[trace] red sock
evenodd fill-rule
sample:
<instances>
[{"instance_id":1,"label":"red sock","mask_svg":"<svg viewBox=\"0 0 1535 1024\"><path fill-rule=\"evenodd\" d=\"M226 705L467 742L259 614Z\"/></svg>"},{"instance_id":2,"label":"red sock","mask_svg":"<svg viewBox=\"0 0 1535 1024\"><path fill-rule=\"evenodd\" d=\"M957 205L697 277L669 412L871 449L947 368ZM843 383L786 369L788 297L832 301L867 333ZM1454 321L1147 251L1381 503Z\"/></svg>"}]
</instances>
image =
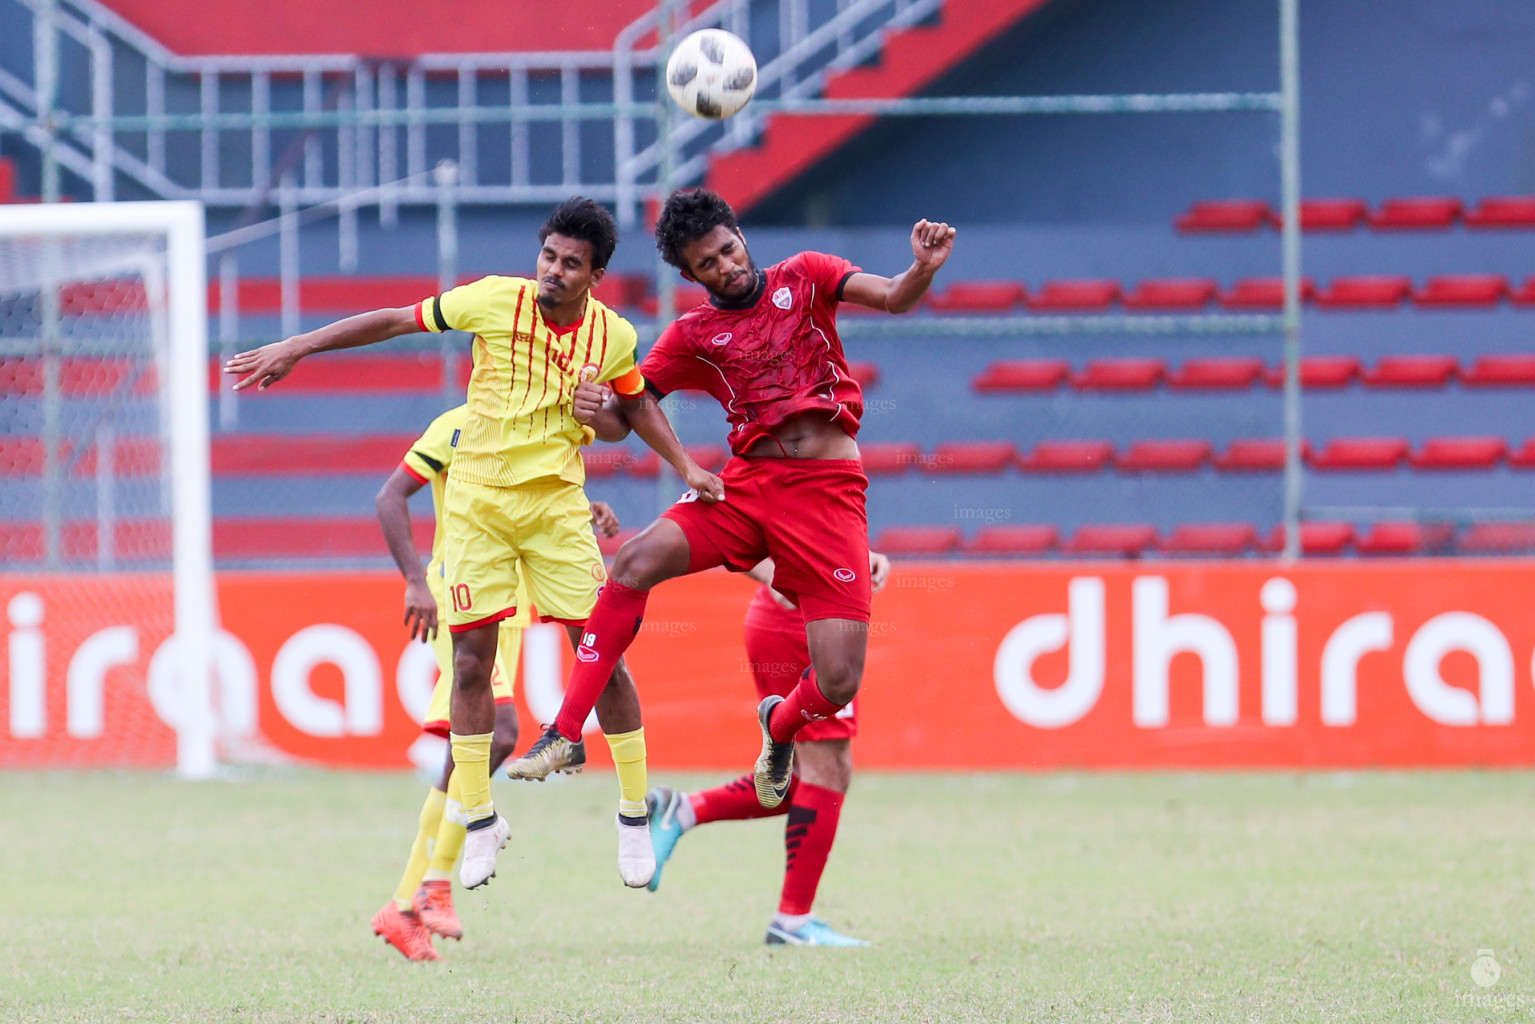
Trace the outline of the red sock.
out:
<instances>
[{"instance_id":1,"label":"red sock","mask_svg":"<svg viewBox=\"0 0 1535 1024\"><path fill-rule=\"evenodd\" d=\"M690 794L689 799L698 824L724 820L740 820L788 814L793 795L799 787L798 776L791 776L789 796L774 809L764 809L757 798L753 776L747 775L721 786Z\"/></svg>"},{"instance_id":2,"label":"red sock","mask_svg":"<svg viewBox=\"0 0 1535 1024\"><path fill-rule=\"evenodd\" d=\"M617 662L639 632L649 591L634 590L610 579L602 588L595 606L586 623L564 699L554 725L567 740L576 741L581 738L584 722L607 683Z\"/></svg>"},{"instance_id":3,"label":"red sock","mask_svg":"<svg viewBox=\"0 0 1535 1024\"><path fill-rule=\"evenodd\" d=\"M821 877L835 838L844 794L823 787L801 783L785 802L789 807L785 833L786 869L779 908L780 914L799 915L810 913Z\"/></svg>"},{"instance_id":4,"label":"red sock","mask_svg":"<svg viewBox=\"0 0 1535 1024\"><path fill-rule=\"evenodd\" d=\"M806 670L798 684L788 697L772 711L769 721L769 732L775 742L787 742L803 727L811 722L832 718L844 707L829 700L821 693L813 668Z\"/></svg>"}]
</instances>

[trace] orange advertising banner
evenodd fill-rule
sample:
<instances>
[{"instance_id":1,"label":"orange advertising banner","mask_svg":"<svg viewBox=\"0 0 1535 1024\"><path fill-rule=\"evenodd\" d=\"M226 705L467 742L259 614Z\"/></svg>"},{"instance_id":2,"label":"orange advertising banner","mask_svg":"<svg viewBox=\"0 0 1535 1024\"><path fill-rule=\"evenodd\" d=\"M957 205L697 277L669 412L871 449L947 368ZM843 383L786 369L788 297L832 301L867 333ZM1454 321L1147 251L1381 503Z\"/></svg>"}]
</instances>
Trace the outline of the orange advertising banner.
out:
<instances>
[{"instance_id":1,"label":"orange advertising banner","mask_svg":"<svg viewBox=\"0 0 1535 1024\"><path fill-rule=\"evenodd\" d=\"M1276 563L1255 562L1070 564L898 563L875 605L854 758L861 767L900 769L1191 768L1341 768L1535 764L1535 561L1439 561ZM400 580L390 573L224 573L219 576L218 709L226 757L374 768L436 764L443 746L418 732L436 671L429 648L404 640ZM174 760L175 689L168 649L172 609L168 578L121 575L0 576L0 605L7 609L7 657L0 662L0 766L170 765ZM750 667L742 641L742 618L754 584L718 570L656 587L628 661L640 688L654 768L745 770L758 745ZM556 711L572 659L562 627L545 624L526 630L517 688L525 743ZM588 744L593 764L606 762L605 744Z\"/></svg>"}]
</instances>

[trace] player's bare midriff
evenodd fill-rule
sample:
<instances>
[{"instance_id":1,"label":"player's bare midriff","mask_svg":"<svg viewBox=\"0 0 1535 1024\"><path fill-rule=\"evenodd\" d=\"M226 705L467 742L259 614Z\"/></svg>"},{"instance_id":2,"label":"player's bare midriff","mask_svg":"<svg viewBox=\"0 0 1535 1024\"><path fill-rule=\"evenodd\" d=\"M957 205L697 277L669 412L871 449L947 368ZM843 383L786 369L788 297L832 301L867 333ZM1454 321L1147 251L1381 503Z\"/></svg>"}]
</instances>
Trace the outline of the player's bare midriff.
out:
<instances>
[{"instance_id":1,"label":"player's bare midriff","mask_svg":"<svg viewBox=\"0 0 1535 1024\"><path fill-rule=\"evenodd\" d=\"M794 416L772 430L771 435L760 438L752 444L744 454L753 458L779 458L829 460L856 459L860 457L856 442L840 425L826 421L824 411L814 411Z\"/></svg>"}]
</instances>

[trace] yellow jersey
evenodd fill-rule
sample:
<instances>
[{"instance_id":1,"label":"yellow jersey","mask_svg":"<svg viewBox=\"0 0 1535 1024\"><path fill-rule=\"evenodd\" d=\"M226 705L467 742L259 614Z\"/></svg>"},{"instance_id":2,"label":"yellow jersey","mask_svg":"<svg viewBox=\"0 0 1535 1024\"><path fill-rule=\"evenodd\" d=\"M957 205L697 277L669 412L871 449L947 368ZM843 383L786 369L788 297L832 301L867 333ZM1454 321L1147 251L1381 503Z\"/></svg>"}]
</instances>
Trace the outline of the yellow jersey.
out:
<instances>
[{"instance_id":1,"label":"yellow jersey","mask_svg":"<svg viewBox=\"0 0 1535 1024\"><path fill-rule=\"evenodd\" d=\"M454 477L485 486L508 487L543 477L555 477L580 486L586 479L579 448L595 439L592 431L573 418L573 394L584 368L594 368L596 381L609 382L624 395L637 395L645 385L635 365L636 333L632 325L589 294L583 318L573 326L559 327L546 322L537 301L537 282L525 278L489 276L422 301L416 308L417 325L427 331L461 330L474 334L474 366L468 389L467 415L455 446Z\"/></svg>"}]
</instances>

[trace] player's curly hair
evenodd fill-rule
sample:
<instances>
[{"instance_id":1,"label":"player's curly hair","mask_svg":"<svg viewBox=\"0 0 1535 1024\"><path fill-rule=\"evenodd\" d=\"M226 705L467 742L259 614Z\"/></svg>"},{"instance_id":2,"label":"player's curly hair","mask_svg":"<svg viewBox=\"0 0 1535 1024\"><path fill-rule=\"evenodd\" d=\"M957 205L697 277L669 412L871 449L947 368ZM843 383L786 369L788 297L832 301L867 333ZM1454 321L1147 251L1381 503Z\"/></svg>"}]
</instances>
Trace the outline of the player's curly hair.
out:
<instances>
[{"instance_id":1,"label":"player's curly hair","mask_svg":"<svg viewBox=\"0 0 1535 1024\"><path fill-rule=\"evenodd\" d=\"M541 244L553 233L590 243L592 253L592 270L602 270L606 268L618 241L617 227L611 214L596 201L580 196L573 196L560 204L541 228L538 238Z\"/></svg>"},{"instance_id":2,"label":"player's curly hair","mask_svg":"<svg viewBox=\"0 0 1535 1024\"><path fill-rule=\"evenodd\" d=\"M674 192L666 201L656 227L657 247L665 262L681 270L688 270L682 252L683 248L708 234L716 227L723 226L738 232L739 228L734 212L728 203L716 193L702 188Z\"/></svg>"}]
</instances>

